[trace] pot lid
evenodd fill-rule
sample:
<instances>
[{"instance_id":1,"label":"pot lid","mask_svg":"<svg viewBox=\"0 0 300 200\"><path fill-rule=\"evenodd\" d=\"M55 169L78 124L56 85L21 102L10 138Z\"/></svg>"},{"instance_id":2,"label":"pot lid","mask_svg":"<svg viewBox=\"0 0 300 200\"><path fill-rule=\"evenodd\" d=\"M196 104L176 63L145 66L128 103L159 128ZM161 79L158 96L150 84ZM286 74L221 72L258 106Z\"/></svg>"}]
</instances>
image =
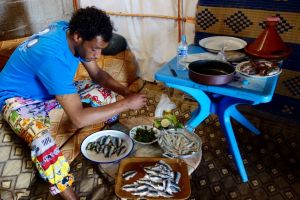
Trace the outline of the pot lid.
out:
<instances>
[{"instance_id":1,"label":"pot lid","mask_svg":"<svg viewBox=\"0 0 300 200\"><path fill-rule=\"evenodd\" d=\"M292 52L292 49L285 44L282 40L276 29L276 26L280 20L280 18L278 17L268 17L266 21L266 27L263 32L259 35L253 43L248 44L245 48L245 52L251 56L260 58L271 59L280 59L288 57L291 52Z\"/></svg>"}]
</instances>

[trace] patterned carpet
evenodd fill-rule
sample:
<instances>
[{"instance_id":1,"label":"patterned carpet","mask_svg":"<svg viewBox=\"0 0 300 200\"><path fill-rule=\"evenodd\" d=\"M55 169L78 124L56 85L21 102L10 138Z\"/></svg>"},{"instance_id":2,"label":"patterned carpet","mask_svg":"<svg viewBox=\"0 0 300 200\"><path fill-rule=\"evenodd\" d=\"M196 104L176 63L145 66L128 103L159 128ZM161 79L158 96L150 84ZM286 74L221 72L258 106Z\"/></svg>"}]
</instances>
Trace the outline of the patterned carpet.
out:
<instances>
[{"instance_id":1,"label":"patterned carpet","mask_svg":"<svg viewBox=\"0 0 300 200\"><path fill-rule=\"evenodd\" d=\"M249 177L249 183L241 183L220 127L217 117L213 115L208 118L196 129L196 133L200 136L203 142L203 155L202 160L197 170L192 174L191 179L192 192L190 200L225 199L255 199L259 200L266 199L284 200L289 199L300 199L300 172L299 168L300 156L300 144L299 125L291 123L287 120L278 121L278 118L257 111L247 107L242 108L245 114L263 133L259 136L254 136L247 130L238 124L234 122L234 128L240 148ZM97 166L83 158L80 154L71 164L72 171L75 176L75 181L74 188L81 200L119 199L114 195L114 182L99 171ZM196 106L195 102L184 97L182 93L168 89L159 84L146 83L145 87L141 92L148 94L148 102L145 108L136 112L131 111L122 113L120 123L122 123L122 119L134 119L141 116L149 117L153 117L155 108L159 100L160 94L164 92L172 94L172 99L178 107L172 111L184 122L189 118L191 110ZM59 196L53 197L49 195L47 185L36 176L31 182L31 186L27 189L29 197L18 199L48 200L57 199L61 199ZM4 195L8 192L3 189L4 180L1 180L1 198L7 200ZM9 129L4 123L0 131ZM115 124L112 128L121 128L120 124ZM24 153L29 155L29 151L25 151ZM25 173L26 165L23 170ZM0 173L2 169L0 165ZM30 176L30 169L28 173Z\"/></svg>"}]
</instances>

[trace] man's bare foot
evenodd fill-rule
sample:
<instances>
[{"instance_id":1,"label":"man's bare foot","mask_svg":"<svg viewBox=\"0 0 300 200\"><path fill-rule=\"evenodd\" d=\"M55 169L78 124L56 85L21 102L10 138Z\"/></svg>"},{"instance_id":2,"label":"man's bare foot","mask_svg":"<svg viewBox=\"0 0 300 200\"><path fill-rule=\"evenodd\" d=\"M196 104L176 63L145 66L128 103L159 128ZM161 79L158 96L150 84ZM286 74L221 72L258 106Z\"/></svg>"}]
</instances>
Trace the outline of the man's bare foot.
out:
<instances>
[{"instance_id":1,"label":"man's bare foot","mask_svg":"<svg viewBox=\"0 0 300 200\"><path fill-rule=\"evenodd\" d=\"M73 188L68 187L67 189L60 193L60 195L64 198L62 199L69 200L77 200L79 199L77 195L76 195L72 189Z\"/></svg>"}]
</instances>

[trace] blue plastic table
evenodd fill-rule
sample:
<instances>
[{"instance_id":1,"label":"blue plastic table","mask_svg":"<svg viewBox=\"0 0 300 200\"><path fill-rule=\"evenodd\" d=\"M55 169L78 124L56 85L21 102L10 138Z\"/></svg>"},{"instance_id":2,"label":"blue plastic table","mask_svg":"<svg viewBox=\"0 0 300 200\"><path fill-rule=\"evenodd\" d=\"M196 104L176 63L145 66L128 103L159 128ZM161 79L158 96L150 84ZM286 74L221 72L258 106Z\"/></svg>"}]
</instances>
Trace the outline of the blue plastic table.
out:
<instances>
[{"instance_id":1,"label":"blue plastic table","mask_svg":"<svg viewBox=\"0 0 300 200\"><path fill-rule=\"evenodd\" d=\"M155 73L155 79L164 83L169 87L177 89L182 91L193 97L197 102L199 106L192 112L191 117L185 126L189 131L194 132L194 129L206 118L212 113L217 114L222 128L228 143L236 165L243 182L247 182L248 178L233 130L230 118L232 117L255 134L260 134L260 131L253 125L240 113L236 107L239 104L249 104L253 105L261 103L265 103L271 101L277 82L278 76L266 78L256 78L244 76L236 73L234 81L230 82L229 84L218 86L210 86L196 83L190 80L188 74L188 70L176 70L176 58L174 58L169 62L161 67L162 68ZM189 54L197 54L207 52L199 46L189 46ZM170 68L176 71L177 77L171 72Z\"/></svg>"}]
</instances>

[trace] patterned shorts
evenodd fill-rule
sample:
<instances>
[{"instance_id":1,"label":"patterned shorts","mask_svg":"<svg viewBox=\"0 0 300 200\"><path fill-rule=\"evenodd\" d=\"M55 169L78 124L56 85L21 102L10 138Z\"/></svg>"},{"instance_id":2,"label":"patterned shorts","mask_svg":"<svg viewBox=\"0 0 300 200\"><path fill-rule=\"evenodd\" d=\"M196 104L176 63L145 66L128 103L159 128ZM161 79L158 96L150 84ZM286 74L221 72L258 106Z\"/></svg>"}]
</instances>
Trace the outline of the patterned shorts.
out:
<instances>
[{"instance_id":1,"label":"patterned shorts","mask_svg":"<svg viewBox=\"0 0 300 200\"><path fill-rule=\"evenodd\" d=\"M62 154L51 135L50 131L50 122L49 113L52 109L61 107L59 103L54 99L46 101L27 99L20 97L15 97L6 100L3 109L4 119L8 122L15 133L30 145L31 149L31 158L42 178L50 183L50 192L54 195L63 191L69 186L71 186L74 180L72 174L70 174L70 167L64 156ZM116 101L116 95L111 91L89 81L80 81L75 83L83 103L87 103L94 107L108 104ZM115 116L107 121L110 122L115 121L119 116Z\"/></svg>"}]
</instances>

